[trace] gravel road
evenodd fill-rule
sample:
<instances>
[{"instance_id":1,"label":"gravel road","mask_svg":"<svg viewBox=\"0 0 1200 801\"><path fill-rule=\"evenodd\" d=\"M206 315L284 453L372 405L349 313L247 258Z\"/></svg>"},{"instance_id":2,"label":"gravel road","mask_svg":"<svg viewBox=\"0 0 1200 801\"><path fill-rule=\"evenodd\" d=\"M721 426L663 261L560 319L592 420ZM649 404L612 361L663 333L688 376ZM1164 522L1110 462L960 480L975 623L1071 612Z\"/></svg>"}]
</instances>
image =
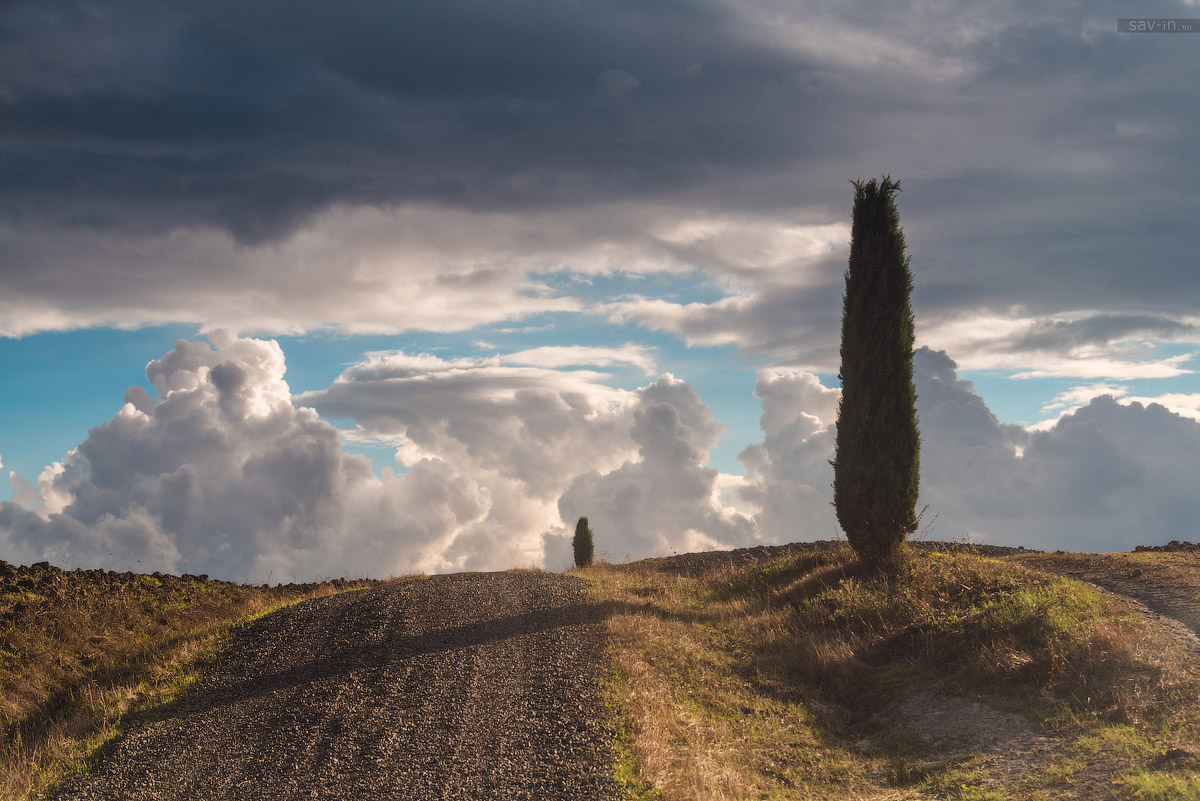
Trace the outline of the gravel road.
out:
<instances>
[{"instance_id":1,"label":"gravel road","mask_svg":"<svg viewBox=\"0 0 1200 801\"><path fill-rule=\"evenodd\" d=\"M546 574L515 572L436 576L308 601L257 621L240 633L228 654L200 687L158 720L138 726L118 743L94 773L78 779L51 797L61 799L477 799L542 799L588 801L612 797L610 736L596 684L603 663L599 610L588 601L580 579Z\"/></svg>"}]
</instances>

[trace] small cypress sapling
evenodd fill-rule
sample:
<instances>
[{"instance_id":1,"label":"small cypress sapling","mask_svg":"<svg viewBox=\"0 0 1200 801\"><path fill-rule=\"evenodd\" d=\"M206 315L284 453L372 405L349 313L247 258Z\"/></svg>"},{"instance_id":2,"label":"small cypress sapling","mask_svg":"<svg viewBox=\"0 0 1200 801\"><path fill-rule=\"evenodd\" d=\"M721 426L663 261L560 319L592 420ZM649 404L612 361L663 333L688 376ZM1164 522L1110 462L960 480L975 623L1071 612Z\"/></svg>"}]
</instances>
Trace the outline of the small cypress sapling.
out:
<instances>
[{"instance_id":1,"label":"small cypress sapling","mask_svg":"<svg viewBox=\"0 0 1200 801\"><path fill-rule=\"evenodd\" d=\"M594 552L593 534L586 516L581 516L577 523L573 543L575 566L582 568L592 564Z\"/></svg>"}]
</instances>

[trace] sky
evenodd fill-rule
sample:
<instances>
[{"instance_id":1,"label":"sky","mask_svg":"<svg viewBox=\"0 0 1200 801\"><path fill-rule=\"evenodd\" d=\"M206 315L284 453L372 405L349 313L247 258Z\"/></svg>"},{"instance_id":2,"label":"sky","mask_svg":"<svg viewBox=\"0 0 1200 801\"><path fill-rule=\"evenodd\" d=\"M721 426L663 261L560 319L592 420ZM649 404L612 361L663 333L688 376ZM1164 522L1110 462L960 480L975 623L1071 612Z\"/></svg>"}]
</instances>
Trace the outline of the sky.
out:
<instances>
[{"instance_id":1,"label":"sky","mask_svg":"<svg viewBox=\"0 0 1200 801\"><path fill-rule=\"evenodd\" d=\"M1095 551L1200 538L1200 271L1196 253L1200 165L1200 35L1116 32L1129 8L1115 3L808 3L731 0L328 3L11 2L0 3L0 468L0 558L13 562L195 573L252 582L505 568L517 565L567 566L575 519L588 515L600 555L614 559L839 537L830 501L841 315L854 179L893 176L913 275L924 538ZM1136 12L1166 18L1200 18L1198 2L1160 2Z\"/></svg>"}]
</instances>

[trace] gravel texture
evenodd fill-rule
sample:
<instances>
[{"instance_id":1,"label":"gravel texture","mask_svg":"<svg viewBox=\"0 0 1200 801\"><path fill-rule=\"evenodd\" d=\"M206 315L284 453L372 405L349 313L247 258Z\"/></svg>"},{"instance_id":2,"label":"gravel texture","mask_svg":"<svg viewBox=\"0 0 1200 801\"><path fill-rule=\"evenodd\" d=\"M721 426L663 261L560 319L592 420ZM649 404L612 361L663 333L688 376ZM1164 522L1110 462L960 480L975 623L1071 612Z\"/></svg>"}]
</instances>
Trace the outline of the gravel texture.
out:
<instances>
[{"instance_id":1,"label":"gravel texture","mask_svg":"<svg viewBox=\"0 0 1200 801\"><path fill-rule=\"evenodd\" d=\"M197 690L156 719L137 726L115 746L94 772L75 781L51 797L61 799L541 799L588 801L615 797L611 776L611 732L604 718L597 683L603 664L599 609L589 602L580 579L530 572L437 576L328 597L293 606L244 628L223 660Z\"/></svg>"}]
</instances>

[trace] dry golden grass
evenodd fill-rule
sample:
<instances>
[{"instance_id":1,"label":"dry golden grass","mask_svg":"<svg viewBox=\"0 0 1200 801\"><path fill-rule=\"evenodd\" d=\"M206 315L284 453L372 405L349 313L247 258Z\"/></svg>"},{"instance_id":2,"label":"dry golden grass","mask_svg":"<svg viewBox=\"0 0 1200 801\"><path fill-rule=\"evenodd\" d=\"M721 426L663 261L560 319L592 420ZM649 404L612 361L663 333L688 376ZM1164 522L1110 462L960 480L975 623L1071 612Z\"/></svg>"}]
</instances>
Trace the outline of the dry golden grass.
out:
<instances>
[{"instance_id":1,"label":"dry golden grass","mask_svg":"<svg viewBox=\"0 0 1200 801\"><path fill-rule=\"evenodd\" d=\"M1074 582L1017 563L961 553L916 552L897 578L865 575L845 549L799 549L782 556L768 554L736 563L719 555L686 565L670 559L623 565L600 564L582 571L607 609L615 669L609 692L623 735L618 775L631 799L1032 799L1036 798L1200 799L1200 674L1181 648L1133 607ZM0 569L0 707L6 723L0 750L0 798L21 800L81 766L131 718L171 699L195 681L204 664L228 642L233 622L335 587L327 584L265 590L185 577ZM1021 761L972 752L931 755L895 717L900 701L930 690L1019 713L1054 739L1048 758ZM1079 558L1186 586L1200 587L1197 559L1173 553Z\"/></svg>"},{"instance_id":2,"label":"dry golden grass","mask_svg":"<svg viewBox=\"0 0 1200 801\"><path fill-rule=\"evenodd\" d=\"M761 798L824 798L834 789L839 797L854 798L877 787L869 776L871 766L827 735L821 720L794 689L757 661L790 637L787 605L762 604L749 597L719 598L719 590L745 577L725 569L693 578L629 566L598 565L584 572L595 582L597 594L614 608L608 622L617 674L612 692L627 718L628 745L637 774L655 789L629 782L633 796L698 799Z\"/></svg>"},{"instance_id":3,"label":"dry golden grass","mask_svg":"<svg viewBox=\"0 0 1200 801\"><path fill-rule=\"evenodd\" d=\"M1082 571L1099 571L1123 578L1144 580L1153 584L1169 585L1190 591L1195 599L1200 600L1200 553L1190 552L1078 553L1059 552L1055 553L1028 553L1014 558L1015 561L1037 566L1064 568Z\"/></svg>"},{"instance_id":4,"label":"dry golden grass","mask_svg":"<svg viewBox=\"0 0 1200 801\"><path fill-rule=\"evenodd\" d=\"M234 624L299 600L365 584L357 581L264 588L208 581L198 577L155 576L97 571L61 571L50 567L0 568L0 712L3 716L3 738L0 742L0 798L15 801L26 798L84 766L91 755L116 736L129 718L169 701L197 680L198 670L228 642Z\"/></svg>"},{"instance_id":5,"label":"dry golden grass","mask_svg":"<svg viewBox=\"0 0 1200 801\"><path fill-rule=\"evenodd\" d=\"M1179 645L1130 607L1076 582L1008 562L961 553L916 552L896 579L863 574L850 552L829 549L762 559L735 568L715 556L706 570L672 571L671 559L586 569L598 598L612 609L608 622L616 671L610 696L623 717L625 764L620 769L630 797L679 799L954 798L1187 797L1170 788L1199 787L1194 755L1200 754L1200 673ZM1048 757L1009 756L970 748L954 754L931 754L894 716L902 700L931 689L950 698L977 700L1045 734Z\"/></svg>"}]
</instances>

